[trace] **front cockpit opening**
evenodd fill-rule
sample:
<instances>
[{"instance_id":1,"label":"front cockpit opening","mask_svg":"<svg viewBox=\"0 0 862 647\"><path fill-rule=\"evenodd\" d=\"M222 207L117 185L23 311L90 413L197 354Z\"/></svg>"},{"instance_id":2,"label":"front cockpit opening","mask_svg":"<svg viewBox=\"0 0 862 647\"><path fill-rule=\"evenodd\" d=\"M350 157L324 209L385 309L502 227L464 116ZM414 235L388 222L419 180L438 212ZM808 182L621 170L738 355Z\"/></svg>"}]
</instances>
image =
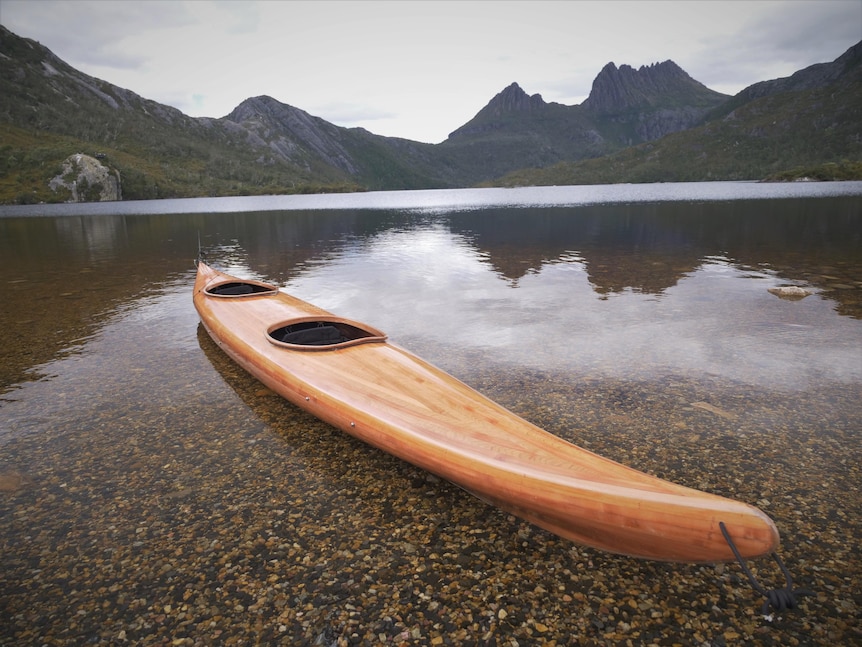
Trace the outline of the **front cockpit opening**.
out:
<instances>
[{"instance_id":1,"label":"front cockpit opening","mask_svg":"<svg viewBox=\"0 0 862 647\"><path fill-rule=\"evenodd\" d=\"M219 297L235 297L255 295L258 296L278 293L278 289L276 286L254 281L232 281L217 284L206 288L206 294Z\"/></svg>"},{"instance_id":2,"label":"front cockpit opening","mask_svg":"<svg viewBox=\"0 0 862 647\"><path fill-rule=\"evenodd\" d=\"M277 344L295 348L308 350L334 348L369 342L384 341L386 337L384 333L364 325L335 318L330 319L312 319L287 322L274 326L268 330L268 339Z\"/></svg>"}]
</instances>

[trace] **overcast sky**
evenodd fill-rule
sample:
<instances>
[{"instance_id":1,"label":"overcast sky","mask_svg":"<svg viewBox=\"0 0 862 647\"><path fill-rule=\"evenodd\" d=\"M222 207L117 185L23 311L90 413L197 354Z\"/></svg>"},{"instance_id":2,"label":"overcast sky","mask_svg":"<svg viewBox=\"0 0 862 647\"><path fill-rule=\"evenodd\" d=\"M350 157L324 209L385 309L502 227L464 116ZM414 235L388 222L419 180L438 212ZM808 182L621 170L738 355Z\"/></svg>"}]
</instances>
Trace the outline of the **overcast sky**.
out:
<instances>
[{"instance_id":1,"label":"overcast sky","mask_svg":"<svg viewBox=\"0 0 862 647\"><path fill-rule=\"evenodd\" d=\"M602 1L444 1L392 0L379 2L204 0L0 0L0 23L19 35L37 40L75 68L195 116L223 117L247 97L265 94L344 127L361 126L377 134L436 143L469 120L506 86L515 81L527 92L566 105L580 104L588 95L594 78L607 62L637 67L671 59L697 80L717 91L732 94L757 81L781 77L814 63L832 61L862 38L862 0Z\"/></svg>"}]
</instances>

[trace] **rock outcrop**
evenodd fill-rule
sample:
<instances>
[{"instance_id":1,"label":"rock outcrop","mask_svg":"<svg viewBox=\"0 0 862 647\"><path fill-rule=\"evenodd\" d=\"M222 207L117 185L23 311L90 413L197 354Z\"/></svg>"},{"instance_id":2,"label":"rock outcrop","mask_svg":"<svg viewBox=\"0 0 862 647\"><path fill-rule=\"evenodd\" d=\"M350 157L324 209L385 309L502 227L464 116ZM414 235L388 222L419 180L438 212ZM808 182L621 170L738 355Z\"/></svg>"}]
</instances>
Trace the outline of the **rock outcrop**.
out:
<instances>
[{"instance_id":1,"label":"rock outcrop","mask_svg":"<svg viewBox=\"0 0 862 647\"><path fill-rule=\"evenodd\" d=\"M117 201L122 199L120 175L118 171L110 169L94 157L80 153L68 157L63 163L61 173L50 180L49 186L55 193L68 192L69 196L67 202Z\"/></svg>"}]
</instances>

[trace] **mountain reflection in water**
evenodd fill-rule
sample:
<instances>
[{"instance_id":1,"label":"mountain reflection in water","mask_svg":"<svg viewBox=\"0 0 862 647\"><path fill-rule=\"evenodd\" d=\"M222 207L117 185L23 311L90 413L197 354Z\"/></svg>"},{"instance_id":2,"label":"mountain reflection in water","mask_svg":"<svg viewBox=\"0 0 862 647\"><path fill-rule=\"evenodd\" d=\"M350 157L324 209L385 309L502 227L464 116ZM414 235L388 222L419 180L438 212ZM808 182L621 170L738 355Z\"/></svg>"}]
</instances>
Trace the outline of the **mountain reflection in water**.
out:
<instances>
[{"instance_id":1,"label":"mountain reflection in water","mask_svg":"<svg viewBox=\"0 0 862 647\"><path fill-rule=\"evenodd\" d=\"M580 330L577 339L593 358L581 367L620 359L616 352L601 360L602 331L631 338L640 323L687 310L699 300L726 310L740 307L739 321L749 318L753 308L778 306L765 288L783 284L801 285L816 293L809 301L826 300L838 314L862 319L862 219L858 197L819 198L590 205L576 207L490 208L438 213L393 210L271 211L250 213L0 219L0 266L4 271L2 330L18 343L3 345L0 384L7 386L40 373L38 367L93 334L109 316L189 271L198 244L226 269L279 282L321 306L383 327L398 340L434 340L457 345L479 337L481 345L511 347L520 334L553 334L535 327L536 322L564 317ZM675 302L662 312L631 299L643 297L665 298L676 288ZM599 300L625 298L625 313L590 304L589 293ZM828 323L808 317L798 325L828 334ZM707 320L691 323L710 336L717 333ZM688 278L697 291L687 297L679 287ZM756 279L759 302L746 302ZM817 352L815 338L807 339L812 354ZM799 305L793 313L807 312L811 305ZM524 289L522 296L500 289ZM473 332L459 340L457 330ZM751 323L763 331L763 321Z\"/></svg>"}]
</instances>

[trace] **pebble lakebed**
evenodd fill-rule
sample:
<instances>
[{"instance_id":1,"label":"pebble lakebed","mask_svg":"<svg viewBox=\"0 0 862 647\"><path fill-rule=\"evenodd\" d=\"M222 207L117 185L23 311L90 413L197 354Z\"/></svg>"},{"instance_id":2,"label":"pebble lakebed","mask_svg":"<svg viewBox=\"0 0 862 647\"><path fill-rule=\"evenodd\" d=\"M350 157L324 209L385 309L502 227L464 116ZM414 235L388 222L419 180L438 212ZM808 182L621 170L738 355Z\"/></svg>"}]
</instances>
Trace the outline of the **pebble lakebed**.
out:
<instances>
[{"instance_id":1,"label":"pebble lakebed","mask_svg":"<svg viewBox=\"0 0 862 647\"><path fill-rule=\"evenodd\" d=\"M764 619L761 603L737 565L672 565L620 557L574 545L487 505L451 485L341 433L288 404L236 367L199 331L201 348L235 395L210 402L204 415L169 384L154 387L154 399L87 413L87 422L74 416L42 435L22 435L5 443L0 513L3 605L0 643L14 645L112 644L505 645L829 645L862 641L858 619L860 563L858 555L860 452L852 417L857 408L855 387L777 401L769 392L681 376L643 384L529 372L513 377L497 371L476 372L469 356L453 360L450 370L465 370L476 387L542 426L596 452L674 481L758 504L776 520L783 537L781 554L800 586L816 592L797 609ZM757 560L750 565L768 588L784 584L771 560ZM831 417L823 418L822 397L833 401Z\"/></svg>"}]
</instances>

